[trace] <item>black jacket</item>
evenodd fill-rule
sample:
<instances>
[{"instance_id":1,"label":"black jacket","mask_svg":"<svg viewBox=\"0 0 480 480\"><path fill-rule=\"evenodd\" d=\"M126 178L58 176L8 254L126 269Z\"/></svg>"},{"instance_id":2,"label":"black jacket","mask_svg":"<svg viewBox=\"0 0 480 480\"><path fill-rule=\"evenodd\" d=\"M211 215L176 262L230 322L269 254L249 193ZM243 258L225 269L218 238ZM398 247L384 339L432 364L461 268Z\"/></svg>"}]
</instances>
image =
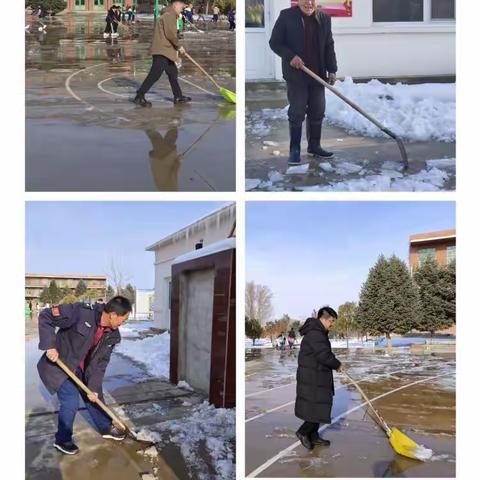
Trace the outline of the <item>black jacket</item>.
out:
<instances>
[{"instance_id":1,"label":"black jacket","mask_svg":"<svg viewBox=\"0 0 480 480\"><path fill-rule=\"evenodd\" d=\"M290 62L296 54L303 59L305 51L304 30L304 24L301 11L299 7L293 7L281 11L273 29L269 44L271 48L276 54L282 58L282 70L284 79L288 81L300 81L308 77L303 71L291 67ZM319 25L319 42L320 48L318 52L320 69L320 76L326 80L328 76L327 73L337 73L337 64L331 27L331 17L325 13L317 11L315 15Z\"/></svg>"},{"instance_id":2,"label":"black jacket","mask_svg":"<svg viewBox=\"0 0 480 480\"><path fill-rule=\"evenodd\" d=\"M42 310L39 316L39 349L44 351L55 347L58 351L60 359L73 371L77 369L81 362L92 346L96 330L100 323L100 319L105 305L98 304L92 307L82 303L75 303ZM85 379L87 385L93 392L102 393L102 384L106 368L109 362L114 346L122 340L118 330L112 330L103 334L96 348L85 360ZM49 360L44 353L38 363L37 368L42 381L50 393L54 394L68 377L57 365Z\"/></svg>"},{"instance_id":3,"label":"black jacket","mask_svg":"<svg viewBox=\"0 0 480 480\"><path fill-rule=\"evenodd\" d=\"M298 358L297 381L297 393L295 407L295 415L302 420L317 423L331 423L331 410L334 392L333 371L337 369L342 365L332 352L327 330L323 326L319 320L314 318L308 318L299 331L303 337Z\"/></svg>"}]
</instances>

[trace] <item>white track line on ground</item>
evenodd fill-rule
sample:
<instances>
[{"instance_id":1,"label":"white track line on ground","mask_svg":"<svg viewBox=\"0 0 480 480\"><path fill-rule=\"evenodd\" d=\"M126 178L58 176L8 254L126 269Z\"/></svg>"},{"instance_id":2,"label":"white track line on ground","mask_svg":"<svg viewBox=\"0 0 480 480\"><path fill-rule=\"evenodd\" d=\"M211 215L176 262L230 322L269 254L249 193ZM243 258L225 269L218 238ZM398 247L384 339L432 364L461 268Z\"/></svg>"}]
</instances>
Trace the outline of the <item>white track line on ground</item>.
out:
<instances>
[{"instance_id":1,"label":"white track line on ground","mask_svg":"<svg viewBox=\"0 0 480 480\"><path fill-rule=\"evenodd\" d=\"M73 73L66 79L65 83L65 87L68 93L75 99L81 103L90 106L88 107L97 108L92 105L84 100L75 93L70 86L72 81L74 77L83 72L85 72L101 66L108 65L110 65L107 63L103 63L99 64L88 67L78 70Z\"/></svg>"},{"instance_id":2,"label":"white track line on ground","mask_svg":"<svg viewBox=\"0 0 480 480\"><path fill-rule=\"evenodd\" d=\"M103 85L104 83L117 77L118 76L112 76L101 81L97 84L97 88L98 88L105 93L111 95L123 98L128 98L131 96L128 94L119 94L108 90L103 87Z\"/></svg>"},{"instance_id":3,"label":"white track line on ground","mask_svg":"<svg viewBox=\"0 0 480 480\"><path fill-rule=\"evenodd\" d=\"M287 384L272 388L259 391L248 394L245 395L245 398L249 398L254 396L261 395L268 392L282 388L297 384L295 383L297 382L292 382ZM389 374L399 373L402 371L400 370L400 371L392 372ZM378 374L372 373L369 375L376 375ZM407 368L409 367L405 367L405 369ZM418 367L413 367L416 368Z\"/></svg>"},{"instance_id":4,"label":"white track line on ground","mask_svg":"<svg viewBox=\"0 0 480 480\"><path fill-rule=\"evenodd\" d=\"M250 478L256 477L288 453L301 445L300 441L297 441L271 458L246 476ZM449 372L426 378L408 384L389 391L371 399L370 402L373 402L387 396L412 386L452 374L453 373ZM327 429L331 425L336 423L343 418L367 405L367 402L364 402L359 405L348 410L335 417L330 424L326 424L319 429L319 433Z\"/></svg>"},{"instance_id":5,"label":"white track line on ground","mask_svg":"<svg viewBox=\"0 0 480 480\"><path fill-rule=\"evenodd\" d=\"M255 420L262 417L267 414L272 413L285 407L294 404L296 400L294 400L280 406L267 410L253 417L251 417L245 420L245 423ZM405 369L383 374L375 374L373 373L368 376L358 380L358 383L364 382L368 380L371 375L375 375L383 377L386 376L390 376L405 371L407 367L403 368ZM353 384L350 381L348 384L342 385L335 389L335 391L341 390ZM288 385L294 385L293 384Z\"/></svg>"}]
</instances>

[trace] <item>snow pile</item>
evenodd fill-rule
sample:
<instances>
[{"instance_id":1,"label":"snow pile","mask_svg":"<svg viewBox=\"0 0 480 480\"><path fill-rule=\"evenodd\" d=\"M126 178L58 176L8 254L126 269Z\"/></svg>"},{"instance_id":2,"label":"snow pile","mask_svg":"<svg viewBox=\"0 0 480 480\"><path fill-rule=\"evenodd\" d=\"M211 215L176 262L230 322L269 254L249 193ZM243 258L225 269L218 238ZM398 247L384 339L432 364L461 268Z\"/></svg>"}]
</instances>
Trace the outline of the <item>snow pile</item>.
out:
<instances>
[{"instance_id":1,"label":"snow pile","mask_svg":"<svg viewBox=\"0 0 480 480\"><path fill-rule=\"evenodd\" d=\"M452 143L455 139L456 116L455 109L455 84L435 84L429 83L417 85L391 84L384 84L377 80L372 80L365 84L355 84L351 78L347 78L343 81L336 84L337 89L371 115L379 122L402 138L414 141L423 141L434 140ZM327 91L327 101L326 118L332 123L346 129L348 132L373 137L380 137L384 135L379 129L331 92Z\"/></svg>"},{"instance_id":2,"label":"snow pile","mask_svg":"<svg viewBox=\"0 0 480 480\"><path fill-rule=\"evenodd\" d=\"M428 83L416 85L396 84L385 84L376 79L366 83L354 83L350 77L345 80L336 84L336 88L386 127L404 139L414 141L426 141L433 140L445 142L454 142L456 137L456 84L440 84ZM384 133L337 96L327 90L327 99L326 118L330 123L341 127L350 133L371 137L385 137ZM278 120L287 120L288 104L285 108L267 109L251 112L247 115L246 128L248 133L259 138L269 135L271 129L270 124Z\"/></svg>"},{"instance_id":3,"label":"snow pile","mask_svg":"<svg viewBox=\"0 0 480 480\"><path fill-rule=\"evenodd\" d=\"M363 341L359 339L349 339L348 344L348 348L374 348L374 341ZM332 339L330 340L332 348L347 348L347 341L344 339Z\"/></svg>"},{"instance_id":4,"label":"snow pile","mask_svg":"<svg viewBox=\"0 0 480 480\"><path fill-rule=\"evenodd\" d=\"M163 422L157 426L163 432L168 433L168 440L179 447L186 462L192 472L192 478L205 479L231 480L235 479L235 470L233 444L235 439L235 409L216 408L205 401L193 408L189 416L180 419ZM152 432L145 428L139 432L141 437L155 441L160 441L161 435L157 432ZM200 455L205 450L210 458L205 461ZM211 465L216 471L212 476Z\"/></svg>"},{"instance_id":5,"label":"snow pile","mask_svg":"<svg viewBox=\"0 0 480 480\"><path fill-rule=\"evenodd\" d=\"M419 445L412 453L420 460L424 461L429 460L431 459L433 455L433 451L432 450L427 448L422 445Z\"/></svg>"},{"instance_id":6,"label":"snow pile","mask_svg":"<svg viewBox=\"0 0 480 480\"><path fill-rule=\"evenodd\" d=\"M116 347L115 351L130 358L131 359L144 365L147 371L154 376L169 378L170 360L170 334L166 332L160 335L156 335L139 340L133 340L125 339Z\"/></svg>"},{"instance_id":7,"label":"snow pile","mask_svg":"<svg viewBox=\"0 0 480 480\"><path fill-rule=\"evenodd\" d=\"M120 331L122 336L133 337L138 337L138 333L144 331L148 331L150 328L155 326L153 320L147 321L131 321L126 323L120 327Z\"/></svg>"}]
</instances>

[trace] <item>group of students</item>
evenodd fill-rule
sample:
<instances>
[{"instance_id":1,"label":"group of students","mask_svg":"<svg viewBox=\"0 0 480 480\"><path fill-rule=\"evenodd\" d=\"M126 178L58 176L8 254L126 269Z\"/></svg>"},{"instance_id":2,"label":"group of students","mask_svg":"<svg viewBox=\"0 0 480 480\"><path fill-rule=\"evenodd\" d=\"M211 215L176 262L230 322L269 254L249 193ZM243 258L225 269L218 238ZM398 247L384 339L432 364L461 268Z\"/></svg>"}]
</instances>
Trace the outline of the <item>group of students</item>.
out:
<instances>
[{"instance_id":1,"label":"group of students","mask_svg":"<svg viewBox=\"0 0 480 480\"><path fill-rule=\"evenodd\" d=\"M193 4L191 3L186 5L183 11L180 19L180 23L183 27L178 29L182 31L185 24L186 23L194 25L194 11ZM235 30L236 26L236 10L230 10L227 15L228 20L230 25L229 30ZM212 22L216 24L218 22L220 14L220 9L217 5L213 5L213 11ZM205 22L205 19L200 10L198 13L198 19L202 18Z\"/></svg>"},{"instance_id":2,"label":"group of students","mask_svg":"<svg viewBox=\"0 0 480 480\"><path fill-rule=\"evenodd\" d=\"M286 344L288 340L288 344L290 350L294 349L294 345L296 340L296 336L295 332L292 328L288 333L288 334L287 338L282 331L278 337L277 336L275 348L276 350L280 350L282 351L286 349Z\"/></svg>"},{"instance_id":3,"label":"group of students","mask_svg":"<svg viewBox=\"0 0 480 480\"><path fill-rule=\"evenodd\" d=\"M128 5L124 10L122 6L113 5L107 12L106 21L106 27L104 33L104 38L108 38L110 36L113 38L118 37L117 29L120 23L126 21L130 24L135 23L136 11L136 5Z\"/></svg>"}]
</instances>

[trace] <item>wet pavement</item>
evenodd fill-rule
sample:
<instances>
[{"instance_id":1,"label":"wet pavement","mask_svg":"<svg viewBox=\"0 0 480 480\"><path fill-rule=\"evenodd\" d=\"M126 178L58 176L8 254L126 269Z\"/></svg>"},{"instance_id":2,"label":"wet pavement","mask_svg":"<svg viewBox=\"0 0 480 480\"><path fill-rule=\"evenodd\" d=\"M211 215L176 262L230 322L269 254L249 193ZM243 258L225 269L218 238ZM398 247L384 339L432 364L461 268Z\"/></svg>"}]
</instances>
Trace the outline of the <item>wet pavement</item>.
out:
<instances>
[{"instance_id":1,"label":"wet pavement","mask_svg":"<svg viewBox=\"0 0 480 480\"><path fill-rule=\"evenodd\" d=\"M325 121L323 125L322 147L334 152L334 159L318 159L307 155L306 134L303 130L302 153L302 168L296 172L288 171L289 134L287 117L281 111L287 104L286 93L282 83L267 86L251 84L247 85L246 138L246 168L247 190L258 191L391 191L406 191L455 190L456 181L455 168L456 144L433 141L423 142L404 142L409 157L409 167L407 172L402 172L402 164L399 150L395 141L388 138L375 138L351 134L342 129ZM262 113L264 109L271 110L266 119ZM430 171L434 168L439 171Z\"/></svg>"},{"instance_id":2,"label":"wet pavement","mask_svg":"<svg viewBox=\"0 0 480 480\"><path fill-rule=\"evenodd\" d=\"M334 374L336 391L332 413L332 422L321 434L332 442L331 447L318 447L309 452L299 444L295 433L302 422L294 416L295 382L298 350L283 352L263 350L246 363L246 475L258 477L308 477L455 477L455 355L412 355L408 348L395 348L389 356L383 351L337 349L336 353L353 378L361 381L361 386L389 425L397 427L417 442L435 451L431 461L421 462L402 457L393 452L384 433L365 412L362 398L342 374Z\"/></svg>"},{"instance_id":3,"label":"wet pavement","mask_svg":"<svg viewBox=\"0 0 480 480\"><path fill-rule=\"evenodd\" d=\"M42 353L38 349L38 340L35 321L27 321L25 350L26 356L26 477L30 480L83 480L87 478L94 480L131 480L186 479L197 478L197 472L214 471L207 449L200 449L195 458L196 464L192 465L191 460L175 439L171 430L175 425L184 423L190 418L195 407L203 404L205 397L191 390L174 386L166 381L149 375L142 365L114 352L105 377L104 390L107 405L133 430L140 433L141 438L149 438L153 431L155 447L143 452L138 443L130 439L120 442L101 439L84 407L81 407L74 424L74 439L81 451L78 455L72 456L63 455L53 448L54 434L56 430L58 403L55 396L50 396L41 383L35 366ZM203 474L203 478L217 478Z\"/></svg>"},{"instance_id":4,"label":"wet pavement","mask_svg":"<svg viewBox=\"0 0 480 480\"><path fill-rule=\"evenodd\" d=\"M103 39L104 14L61 15L47 22L47 33L39 32L34 23L26 34L26 190L31 191L235 191L235 106L226 103L213 86L187 59L183 59L179 74L184 94L193 97L190 104L175 107L167 77L163 75L147 97L153 102L153 109L144 109L131 103L137 89L149 71L151 60L149 49L154 17L141 16L133 27L121 31L118 39ZM220 85L235 92L235 34L223 29L215 29L205 33L185 32L182 42L188 52L211 73ZM30 16L25 22L35 22Z\"/></svg>"}]
</instances>

